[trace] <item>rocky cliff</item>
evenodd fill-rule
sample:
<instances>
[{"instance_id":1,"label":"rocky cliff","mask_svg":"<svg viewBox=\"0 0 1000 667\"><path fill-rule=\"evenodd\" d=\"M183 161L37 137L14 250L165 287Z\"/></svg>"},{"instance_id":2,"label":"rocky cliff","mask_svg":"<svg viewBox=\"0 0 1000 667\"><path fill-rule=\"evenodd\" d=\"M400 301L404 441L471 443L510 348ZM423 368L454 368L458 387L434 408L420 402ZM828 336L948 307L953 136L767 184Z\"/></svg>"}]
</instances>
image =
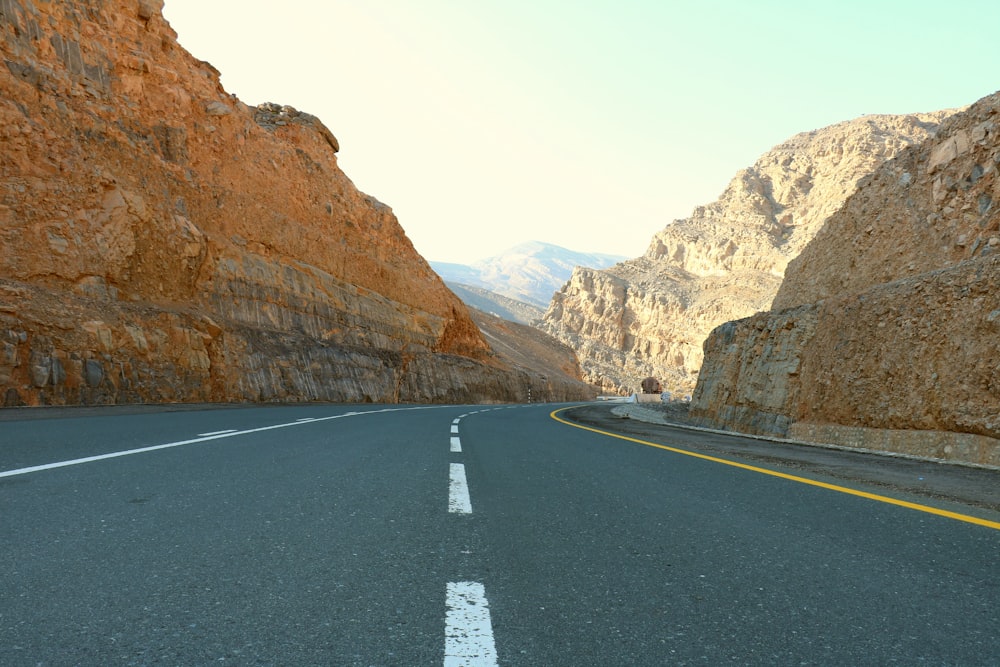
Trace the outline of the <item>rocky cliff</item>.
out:
<instances>
[{"instance_id":1,"label":"rocky cliff","mask_svg":"<svg viewBox=\"0 0 1000 667\"><path fill-rule=\"evenodd\" d=\"M859 180L903 149L930 137L948 112L902 116L868 116L795 136L761 156L753 166L738 173L716 202L696 209L690 218L675 221L656 234L644 256L601 271L579 268L553 299L541 325L543 329L576 349L587 379L608 391L635 391L642 377L659 377L666 391L691 393L702 362L702 343L716 325L768 309L787 266L854 190Z\"/></svg>"},{"instance_id":2,"label":"rocky cliff","mask_svg":"<svg viewBox=\"0 0 1000 667\"><path fill-rule=\"evenodd\" d=\"M905 150L870 176L789 266L772 311L721 326L706 340L704 363L691 409L709 422L741 430L1000 466L1000 177L1000 94L993 94L945 121L934 138Z\"/></svg>"},{"instance_id":3,"label":"rocky cliff","mask_svg":"<svg viewBox=\"0 0 1000 667\"><path fill-rule=\"evenodd\" d=\"M249 107L222 89L217 70L184 51L162 15L162 0L104 0L62 1L0 0L0 241L0 394L4 404L278 400L393 401L520 401L513 382L542 382L539 372L526 373L492 350L464 307L415 251L389 207L358 191L337 165L338 139L315 117L278 104Z\"/></svg>"}]
</instances>

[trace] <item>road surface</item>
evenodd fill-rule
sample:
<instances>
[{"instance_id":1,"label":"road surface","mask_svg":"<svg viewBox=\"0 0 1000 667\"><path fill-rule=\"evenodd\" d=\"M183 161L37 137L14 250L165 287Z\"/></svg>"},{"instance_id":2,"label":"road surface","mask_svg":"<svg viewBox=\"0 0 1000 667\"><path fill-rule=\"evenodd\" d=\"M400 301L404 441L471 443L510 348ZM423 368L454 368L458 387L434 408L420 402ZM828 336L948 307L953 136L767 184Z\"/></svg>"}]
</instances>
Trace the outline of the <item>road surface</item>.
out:
<instances>
[{"instance_id":1,"label":"road surface","mask_svg":"<svg viewBox=\"0 0 1000 667\"><path fill-rule=\"evenodd\" d=\"M917 665L994 665L1000 663L1000 518L995 496L999 473L888 461L882 477L847 472L832 460L805 462L739 439L663 427L616 425L602 405L576 412L558 406L306 406L200 409L7 413L0 422L0 665ZM945 493L932 483L942 469L983 494Z\"/></svg>"}]
</instances>

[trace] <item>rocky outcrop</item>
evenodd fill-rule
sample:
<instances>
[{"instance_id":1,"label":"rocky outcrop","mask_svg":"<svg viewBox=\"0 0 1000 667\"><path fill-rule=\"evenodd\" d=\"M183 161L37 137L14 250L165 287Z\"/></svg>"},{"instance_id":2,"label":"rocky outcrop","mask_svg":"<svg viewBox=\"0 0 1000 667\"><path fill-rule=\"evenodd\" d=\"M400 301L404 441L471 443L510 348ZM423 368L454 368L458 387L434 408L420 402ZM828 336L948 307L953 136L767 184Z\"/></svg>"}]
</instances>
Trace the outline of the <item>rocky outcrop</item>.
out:
<instances>
[{"instance_id":1,"label":"rocky outcrop","mask_svg":"<svg viewBox=\"0 0 1000 667\"><path fill-rule=\"evenodd\" d=\"M184 52L162 14L162 0L0 1L0 92L0 393L5 404L289 400L380 401L517 401L508 385L524 373L491 349L465 308L414 249L389 207L358 191L337 165L338 139L315 117L275 103L250 108L222 89L216 69Z\"/></svg>"},{"instance_id":2,"label":"rocky outcrop","mask_svg":"<svg viewBox=\"0 0 1000 667\"><path fill-rule=\"evenodd\" d=\"M541 325L546 330L578 351L586 378L608 391L635 392L642 377L656 376L670 392L691 393L702 362L702 343L716 325L768 309L787 266L854 190L859 180L897 152L930 136L948 112L902 116L868 116L815 131L799 134L760 157L753 166L738 173L716 202L696 209L690 218L675 221L656 234L644 256L601 271L580 268L553 299Z\"/></svg>"},{"instance_id":3,"label":"rocky outcrop","mask_svg":"<svg viewBox=\"0 0 1000 667\"><path fill-rule=\"evenodd\" d=\"M1000 466L1000 207L1000 177L1000 94L994 94L944 122L935 138L902 152L863 181L856 192L789 266L772 311L718 327L705 343L705 361L692 404L692 414L728 428Z\"/></svg>"}]
</instances>

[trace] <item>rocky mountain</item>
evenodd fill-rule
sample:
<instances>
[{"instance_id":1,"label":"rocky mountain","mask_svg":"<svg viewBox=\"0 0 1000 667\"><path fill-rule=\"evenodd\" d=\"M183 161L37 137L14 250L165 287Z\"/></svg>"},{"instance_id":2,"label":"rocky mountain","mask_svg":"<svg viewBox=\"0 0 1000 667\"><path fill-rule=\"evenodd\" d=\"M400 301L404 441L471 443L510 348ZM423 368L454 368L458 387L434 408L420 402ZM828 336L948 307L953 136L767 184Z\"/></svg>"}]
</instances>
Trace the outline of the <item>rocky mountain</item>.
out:
<instances>
[{"instance_id":1,"label":"rocky mountain","mask_svg":"<svg viewBox=\"0 0 1000 667\"><path fill-rule=\"evenodd\" d=\"M702 344L714 326L767 309L778 290L785 268L856 188L858 181L901 150L929 138L949 112L896 116L867 116L796 136L768 151L752 166L739 172L715 203L696 208L691 217L674 221L654 236L644 256L601 270L577 268L568 283L554 296L539 326L577 351L587 380L610 392L634 392L644 376L658 377L666 391L689 394L694 388L703 357Z\"/></svg>"},{"instance_id":2,"label":"rocky mountain","mask_svg":"<svg viewBox=\"0 0 1000 667\"><path fill-rule=\"evenodd\" d=\"M788 268L771 311L719 326L705 342L705 361L691 405L692 413L715 425L800 439L1000 466L1000 184L1000 93L989 96L943 122L935 136L903 151L869 175Z\"/></svg>"},{"instance_id":3,"label":"rocky mountain","mask_svg":"<svg viewBox=\"0 0 1000 667\"><path fill-rule=\"evenodd\" d=\"M523 388L531 385L539 398L578 398L591 393L585 385L552 369L525 368L491 347L463 304L418 255L389 207L358 191L337 165L338 139L315 117L278 104L249 107L221 88L218 71L184 51L162 14L162 0L1 0L0 7L0 231L0 394L4 404L294 400L459 402L522 400Z\"/></svg>"},{"instance_id":4,"label":"rocky mountain","mask_svg":"<svg viewBox=\"0 0 1000 667\"><path fill-rule=\"evenodd\" d=\"M587 253L570 250L556 245L535 241L518 245L499 254L476 262L470 265L438 262L431 262L431 266L446 282L487 289L503 297L518 300L544 310L548 305L554 292L561 288L577 266L586 266L598 269L608 267L625 258L619 256L599 253Z\"/></svg>"},{"instance_id":5,"label":"rocky mountain","mask_svg":"<svg viewBox=\"0 0 1000 667\"><path fill-rule=\"evenodd\" d=\"M545 311L538 307L518 300L503 296L485 288L446 281L446 285L468 306L472 309L482 311L512 322L526 325L530 325L541 318Z\"/></svg>"}]
</instances>

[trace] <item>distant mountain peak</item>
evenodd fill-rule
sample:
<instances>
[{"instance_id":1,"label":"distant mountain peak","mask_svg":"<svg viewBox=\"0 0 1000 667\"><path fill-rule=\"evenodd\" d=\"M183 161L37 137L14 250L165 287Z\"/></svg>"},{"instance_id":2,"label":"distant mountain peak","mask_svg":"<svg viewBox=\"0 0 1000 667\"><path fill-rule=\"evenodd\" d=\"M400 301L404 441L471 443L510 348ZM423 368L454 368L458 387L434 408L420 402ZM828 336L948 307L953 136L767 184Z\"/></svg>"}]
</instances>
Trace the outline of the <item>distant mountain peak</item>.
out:
<instances>
[{"instance_id":1,"label":"distant mountain peak","mask_svg":"<svg viewBox=\"0 0 1000 667\"><path fill-rule=\"evenodd\" d=\"M578 252L550 243L539 241L528 241L512 247L496 255L479 260L467 265L457 263L431 262L432 268L446 281L484 288L500 295L545 309L548 305L554 292L558 291L570 277L577 266L598 269L606 268L625 260L626 257L601 253Z\"/></svg>"}]
</instances>

